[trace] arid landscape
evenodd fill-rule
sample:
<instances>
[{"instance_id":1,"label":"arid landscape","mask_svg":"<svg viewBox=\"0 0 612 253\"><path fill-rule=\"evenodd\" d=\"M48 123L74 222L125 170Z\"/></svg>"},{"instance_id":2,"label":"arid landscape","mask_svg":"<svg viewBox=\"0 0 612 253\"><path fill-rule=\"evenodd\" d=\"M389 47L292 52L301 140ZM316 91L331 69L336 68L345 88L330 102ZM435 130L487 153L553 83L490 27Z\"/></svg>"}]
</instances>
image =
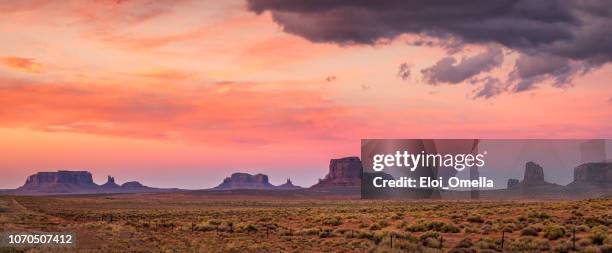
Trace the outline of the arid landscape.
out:
<instances>
[{"instance_id":1,"label":"arid landscape","mask_svg":"<svg viewBox=\"0 0 612 253\"><path fill-rule=\"evenodd\" d=\"M503 252L522 252L575 252L605 252L612 252L612 199L604 198L574 201L402 201L363 200L347 197L257 197L244 195L220 196L194 192L190 193L157 193L44 197L0 196L0 231L22 231L77 232L77 252L473 252ZM58 248L2 248L1 252L61 252L75 250Z\"/></svg>"}]
</instances>

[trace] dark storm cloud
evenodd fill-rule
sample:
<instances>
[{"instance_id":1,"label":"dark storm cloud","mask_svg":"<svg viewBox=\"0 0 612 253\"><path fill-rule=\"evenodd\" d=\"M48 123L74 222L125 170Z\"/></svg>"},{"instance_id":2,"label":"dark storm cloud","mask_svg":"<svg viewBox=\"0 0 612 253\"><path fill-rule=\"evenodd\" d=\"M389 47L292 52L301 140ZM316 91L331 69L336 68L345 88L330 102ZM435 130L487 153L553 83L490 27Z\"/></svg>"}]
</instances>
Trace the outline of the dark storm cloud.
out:
<instances>
[{"instance_id":1,"label":"dark storm cloud","mask_svg":"<svg viewBox=\"0 0 612 253\"><path fill-rule=\"evenodd\" d=\"M475 0L467 1L445 0L415 0L411 1L397 0L376 1L364 0L248 0L248 8L257 13L270 11L274 20L281 25L284 31L298 35L314 42L328 42L340 44L373 44L390 40L402 34L416 34L450 41L457 40L464 44L500 44L519 53L524 62L518 62L510 79L514 92L532 88L537 82L552 80L555 86L565 86L574 75L595 68L612 61L612 1L602 0L494 0ZM535 58L560 60L554 68L542 68L527 75L520 65L539 60ZM415 41L414 44L433 45L422 41ZM442 59L448 63L451 59Z\"/></svg>"},{"instance_id":2,"label":"dark storm cloud","mask_svg":"<svg viewBox=\"0 0 612 253\"><path fill-rule=\"evenodd\" d=\"M480 54L470 57L464 57L459 63L454 57L445 57L432 66L421 71L426 82L433 85L440 83L456 84L462 82L479 74L482 72L487 72L496 67L501 65L503 61L503 51L499 48L489 48L488 50Z\"/></svg>"},{"instance_id":3,"label":"dark storm cloud","mask_svg":"<svg viewBox=\"0 0 612 253\"><path fill-rule=\"evenodd\" d=\"M288 32L302 36L313 41L372 44L381 39L388 39L404 33L427 33L439 36L446 34L458 35L469 41L500 41L509 45L531 45L571 38L571 32L567 25L579 23L579 19L572 15L567 6L556 1L526 1L522 2L505 0L497 1L484 0L468 1L445 0L441 1L424 0L418 1L391 0L385 1L350 0L249 0L249 8L258 13L268 10L272 11L274 19ZM500 33L503 28L506 32Z\"/></svg>"},{"instance_id":4,"label":"dark storm cloud","mask_svg":"<svg viewBox=\"0 0 612 253\"><path fill-rule=\"evenodd\" d=\"M515 63L514 70L509 74L511 83L515 83L512 91L519 92L533 89L535 84L546 79L551 79L554 87L566 87L571 85L572 78L577 74L583 74L589 71L591 67L589 62L579 63L566 58L552 55L537 54L533 55L521 54Z\"/></svg>"}]
</instances>

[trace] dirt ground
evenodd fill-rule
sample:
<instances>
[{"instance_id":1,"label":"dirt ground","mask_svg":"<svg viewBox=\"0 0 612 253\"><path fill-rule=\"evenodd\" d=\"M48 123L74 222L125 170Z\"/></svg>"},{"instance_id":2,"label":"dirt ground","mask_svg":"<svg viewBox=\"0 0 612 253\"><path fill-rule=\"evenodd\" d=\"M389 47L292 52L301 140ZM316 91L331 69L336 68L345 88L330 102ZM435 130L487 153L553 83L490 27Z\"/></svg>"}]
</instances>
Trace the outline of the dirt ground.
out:
<instances>
[{"instance_id":1,"label":"dirt ground","mask_svg":"<svg viewBox=\"0 0 612 253\"><path fill-rule=\"evenodd\" d=\"M77 248L0 248L0 252L245 252L503 252L523 252L612 252L612 199L598 199L575 201L372 201L368 200L243 197L224 198L173 193L169 194L137 194L86 196L32 197L0 196L0 232L44 231L49 232L75 232L77 236Z\"/></svg>"}]
</instances>

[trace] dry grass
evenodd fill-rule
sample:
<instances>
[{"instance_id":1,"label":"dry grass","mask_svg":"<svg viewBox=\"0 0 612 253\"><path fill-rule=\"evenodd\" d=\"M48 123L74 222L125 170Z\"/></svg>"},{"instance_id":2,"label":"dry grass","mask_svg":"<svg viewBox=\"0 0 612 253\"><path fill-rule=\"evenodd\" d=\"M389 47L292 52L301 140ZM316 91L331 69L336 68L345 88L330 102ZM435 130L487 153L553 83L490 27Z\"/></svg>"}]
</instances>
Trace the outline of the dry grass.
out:
<instances>
[{"instance_id":1,"label":"dry grass","mask_svg":"<svg viewBox=\"0 0 612 253\"><path fill-rule=\"evenodd\" d=\"M404 201L250 199L210 199L206 197L175 194L149 195L128 195L67 197L0 197L0 231L76 231L78 236L78 252L148 252L152 251L171 252L357 252L500 252L502 233L504 233L504 252L533 252L538 251L571 252L573 235L576 230L576 247L579 252L612 252L612 199L550 202L526 202L512 201L498 202ZM43 252L32 248L29 252Z\"/></svg>"}]
</instances>

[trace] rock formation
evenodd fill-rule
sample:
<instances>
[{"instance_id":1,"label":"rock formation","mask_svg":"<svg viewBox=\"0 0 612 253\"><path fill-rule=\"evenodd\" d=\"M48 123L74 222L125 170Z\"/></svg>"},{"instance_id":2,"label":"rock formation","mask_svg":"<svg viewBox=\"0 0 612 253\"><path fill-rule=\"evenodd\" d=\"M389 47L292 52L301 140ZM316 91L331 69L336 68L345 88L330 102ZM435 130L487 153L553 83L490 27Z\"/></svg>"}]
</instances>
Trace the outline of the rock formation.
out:
<instances>
[{"instance_id":1,"label":"rock formation","mask_svg":"<svg viewBox=\"0 0 612 253\"><path fill-rule=\"evenodd\" d=\"M593 163L586 163L579 166L574 169L574 181L567 186L571 187L592 188L612 188L612 163L608 162L595 162Z\"/></svg>"},{"instance_id":2,"label":"rock formation","mask_svg":"<svg viewBox=\"0 0 612 253\"><path fill-rule=\"evenodd\" d=\"M356 187L361 185L362 171L362 165L360 159L357 157L344 157L346 158L335 159L331 159L329 167L329 172L324 179L320 179L318 183L312 186L311 188L340 187Z\"/></svg>"},{"instance_id":3,"label":"rock formation","mask_svg":"<svg viewBox=\"0 0 612 253\"><path fill-rule=\"evenodd\" d=\"M24 186L34 186L48 184L72 184L84 186L95 186L91 173L84 171L59 171L57 172L39 172L35 174L28 177L26 181Z\"/></svg>"},{"instance_id":4,"label":"rock formation","mask_svg":"<svg viewBox=\"0 0 612 253\"><path fill-rule=\"evenodd\" d=\"M253 175L246 173L234 173L229 177L225 178L223 182L218 186L213 189L271 189L276 187L269 183L268 175L260 174Z\"/></svg>"},{"instance_id":5,"label":"rock formation","mask_svg":"<svg viewBox=\"0 0 612 253\"><path fill-rule=\"evenodd\" d=\"M302 187L294 185L289 178L288 178L286 182L283 184L276 187L278 189L301 189Z\"/></svg>"},{"instance_id":6,"label":"rock formation","mask_svg":"<svg viewBox=\"0 0 612 253\"><path fill-rule=\"evenodd\" d=\"M545 184L543 168L539 165L531 161L526 163L525 167L524 178L522 182L525 185L540 185Z\"/></svg>"},{"instance_id":7,"label":"rock formation","mask_svg":"<svg viewBox=\"0 0 612 253\"><path fill-rule=\"evenodd\" d=\"M139 182L135 181L129 181L131 182L127 182L121 185L122 188L147 188L147 187L143 185Z\"/></svg>"},{"instance_id":8,"label":"rock formation","mask_svg":"<svg viewBox=\"0 0 612 253\"><path fill-rule=\"evenodd\" d=\"M564 188L563 186L552 183L546 182L544 179L544 171L542 167L538 164L530 161L525 164L524 178L519 183L517 179L508 179L507 189L508 191L520 194L519 196L526 198L538 198L543 197L558 196Z\"/></svg>"},{"instance_id":9,"label":"rock formation","mask_svg":"<svg viewBox=\"0 0 612 253\"><path fill-rule=\"evenodd\" d=\"M115 183L115 181L114 177L108 176L107 178L107 182L100 187L107 188L116 188L120 187L119 185Z\"/></svg>"},{"instance_id":10,"label":"rock formation","mask_svg":"<svg viewBox=\"0 0 612 253\"><path fill-rule=\"evenodd\" d=\"M58 171L56 172L40 172L28 177L24 185L9 193L21 195L45 195L68 194L94 194L117 193L157 192L164 191L175 190L177 189L162 189L147 187L137 182L129 182L119 186L115 181L114 177L108 176L106 184L98 185L94 183L91 173L86 171Z\"/></svg>"},{"instance_id":11,"label":"rock formation","mask_svg":"<svg viewBox=\"0 0 612 253\"><path fill-rule=\"evenodd\" d=\"M514 187L519 184L519 180L517 179L508 179L507 184L507 188L509 189Z\"/></svg>"},{"instance_id":12,"label":"rock formation","mask_svg":"<svg viewBox=\"0 0 612 253\"><path fill-rule=\"evenodd\" d=\"M56 172L40 172L28 177L24 185L16 190L19 192L30 193L52 193L50 194L69 193L83 191L92 191L99 187L93 181L91 173L84 171L58 171Z\"/></svg>"}]
</instances>

